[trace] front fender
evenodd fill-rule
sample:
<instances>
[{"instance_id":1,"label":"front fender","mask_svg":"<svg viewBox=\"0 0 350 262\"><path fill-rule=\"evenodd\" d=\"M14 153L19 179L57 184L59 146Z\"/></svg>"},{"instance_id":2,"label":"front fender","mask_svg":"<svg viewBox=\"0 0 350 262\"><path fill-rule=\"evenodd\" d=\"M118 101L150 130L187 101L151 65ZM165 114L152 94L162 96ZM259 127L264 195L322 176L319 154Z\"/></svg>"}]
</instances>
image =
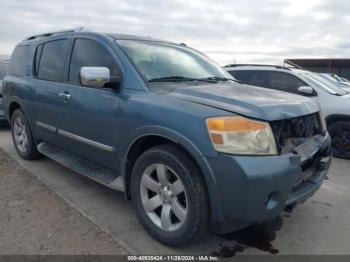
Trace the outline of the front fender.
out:
<instances>
[{"instance_id":1,"label":"front fender","mask_svg":"<svg viewBox=\"0 0 350 262\"><path fill-rule=\"evenodd\" d=\"M207 188L209 201L210 205L211 217L216 220L221 220L223 217L218 191L216 178L209 164L199 148L189 139L178 132L174 130L165 127L159 126L146 126L136 130L130 137L129 143L126 143L130 146L123 152L123 170L125 170L126 163L128 154L134 143L141 138L148 136L158 136L163 137L172 141L177 144L188 152L195 160L199 167L201 171Z\"/></svg>"}]
</instances>

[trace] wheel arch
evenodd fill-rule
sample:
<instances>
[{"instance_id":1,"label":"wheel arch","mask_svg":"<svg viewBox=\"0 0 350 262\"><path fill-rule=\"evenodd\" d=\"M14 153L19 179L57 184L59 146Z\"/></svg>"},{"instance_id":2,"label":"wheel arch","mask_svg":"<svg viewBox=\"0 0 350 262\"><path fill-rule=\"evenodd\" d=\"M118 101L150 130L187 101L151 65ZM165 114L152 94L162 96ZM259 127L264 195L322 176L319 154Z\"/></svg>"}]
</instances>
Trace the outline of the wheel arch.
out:
<instances>
[{"instance_id":1,"label":"wheel arch","mask_svg":"<svg viewBox=\"0 0 350 262\"><path fill-rule=\"evenodd\" d=\"M350 115L338 114L332 114L334 115L330 115L326 117L326 122L327 126L328 126L336 122L343 121L350 121Z\"/></svg>"},{"instance_id":2,"label":"wheel arch","mask_svg":"<svg viewBox=\"0 0 350 262\"><path fill-rule=\"evenodd\" d=\"M186 152L192 159L198 167L201 173L208 195L209 205L211 216L222 218L222 214L220 206L219 193L217 192L216 181L215 177L208 163L198 147L192 143L189 139L175 131L162 127L147 127L140 130L133 140L126 152L123 162L123 168L122 173L124 177L125 189L126 198L130 199L130 181L132 168L138 157L147 149L154 146L166 143L174 144Z\"/></svg>"},{"instance_id":3,"label":"wheel arch","mask_svg":"<svg viewBox=\"0 0 350 262\"><path fill-rule=\"evenodd\" d=\"M11 121L11 117L12 117L14 111L20 108L27 117L29 116L28 111L26 107L22 101L19 98L15 97L10 97L6 107L5 108L6 115L9 121ZM30 119L26 119L30 122Z\"/></svg>"}]
</instances>

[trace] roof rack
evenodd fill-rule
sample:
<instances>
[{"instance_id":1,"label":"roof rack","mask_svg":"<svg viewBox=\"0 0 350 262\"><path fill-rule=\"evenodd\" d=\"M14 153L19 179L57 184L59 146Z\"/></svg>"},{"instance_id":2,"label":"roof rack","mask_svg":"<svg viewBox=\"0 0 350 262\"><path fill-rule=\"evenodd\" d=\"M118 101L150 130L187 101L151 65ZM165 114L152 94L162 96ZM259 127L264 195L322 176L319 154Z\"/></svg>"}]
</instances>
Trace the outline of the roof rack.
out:
<instances>
[{"instance_id":1,"label":"roof rack","mask_svg":"<svg viewBox=\"0 0 350 262\"><path fill-rule=\"evenodd\" d=\"M225 65L224 68L233 67L249 66L262 67L271 67L279 69L291 70L291 69L285 66L274 65L260 64L227 64L229 65Z\"/></svg>"},{"instance_id":2,"label":"roof rack","mask_svg":"<svg viewBox=\"0 0 350 262\"><path fill-rule=\"evenodd\" d=\"M284 66L286 64L290 65L295 68L300 69L304 69L302 67L298 65L287 59L284 60Z\"/></svg>"},{"instance_id":3,"label":"roof rack","mask_svg":"<svg viewBox=\"0 0 350 262\"><path fill-rule=\"evenodd\" d=\"M49 32L33 35L29 36L24 39L25 40L32 40L34 39L46 37L58 34L68 33L73 32L79 32L84 30L84 27L78 27L76 28L69 29L58 31Z\"/></svg>"}]
</instances>

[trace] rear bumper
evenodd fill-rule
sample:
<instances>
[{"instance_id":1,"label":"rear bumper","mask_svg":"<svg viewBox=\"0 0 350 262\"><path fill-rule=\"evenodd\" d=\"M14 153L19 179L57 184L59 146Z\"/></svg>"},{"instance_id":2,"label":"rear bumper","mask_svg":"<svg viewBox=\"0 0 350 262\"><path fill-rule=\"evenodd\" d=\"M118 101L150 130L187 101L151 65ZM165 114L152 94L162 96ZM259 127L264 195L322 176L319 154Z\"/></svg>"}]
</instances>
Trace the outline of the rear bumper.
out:
<instances>
[{"instance_id":1,"label":"rear bumper","mask_svg":"<svg viewBox=\"0 0 350 262\"><path fill-rule=\"evenodd\" d=\"M246 226L253 223L268 220L277 216L286 208L292 208L303 202L314 194L320 187L328 171L331 161L331 143L329 135L327 134L314 140L317 141L318 151L303 160L298 154L292 153L276 156L233 156L222 154L217 158L206 157L208 162L215 175L216 179L217 192L219 192L220 203L217 203L220 207L222 211L222 219L212 221L212 227L214 232L221 233L226 233Z\"/></svg>"}]
</instances>

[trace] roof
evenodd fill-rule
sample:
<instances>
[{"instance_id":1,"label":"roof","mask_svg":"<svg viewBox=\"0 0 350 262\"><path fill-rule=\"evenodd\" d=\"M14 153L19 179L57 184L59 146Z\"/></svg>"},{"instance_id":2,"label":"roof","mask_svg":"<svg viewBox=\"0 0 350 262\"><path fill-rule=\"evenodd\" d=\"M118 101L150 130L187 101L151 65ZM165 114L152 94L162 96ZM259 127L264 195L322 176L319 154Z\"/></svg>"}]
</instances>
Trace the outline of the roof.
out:
<instances>
[{"instance_id":1,"label":"roof","mask_svg":"<svg viewBox=\"0 0 350 262\"><path fill-rule=\"evenodd\" d=\"M276 65L258 64L230 64L223 67L227 70L229 70L227 69L234 70L236 69L241 70L247 69L252 70L250 69L259 70L291 70L291 68L283 66Z\"/></svg>"},{"instance_id":2,"label":"roof","mask_svg":"<svg viewBox=\"0 0 350 262\"><path fill-rule=\"evenodd\" d=\"M323 59L285 59L285 61L290 61L295 64L302 67L350 67L350 58L340 58L342 59L336 58L325 58Z\"/></svg>"},{"instance_id":3,"label":"roof","mask_svg":"<svg viewBox=\"0 0 350 262\"><path fill-rule=\"evenodd\" d=\"M133 40L150 41L154 41L168 43L172 43L172 42L160 39L149 37L151 36L139 36L135 35L121 34L109 33L106 35L108 35L117 40L119 39L119 40L123 39L124 40Z\"/></svg>"},{"instance_id":4,"label":"roof","mask_svg":"<svg viewBox=\"0 0 350 262\"><path fill-rule=\"evenodd\" d=\"M148 37L150 36L140 36L124 34L107 33L90 31L82 27L78 27L78 28L67 29L42 33L31 35L26 37L23 41L23 42L30 41L34 41L42 39L48 37L52 36L61 35L71 34L78 33L95 34L106 35L115 39L132 40L153 41L168 43L170 43L174 44L174 43L167 41L159 39Z\"/></svg>"}]
</instances>

